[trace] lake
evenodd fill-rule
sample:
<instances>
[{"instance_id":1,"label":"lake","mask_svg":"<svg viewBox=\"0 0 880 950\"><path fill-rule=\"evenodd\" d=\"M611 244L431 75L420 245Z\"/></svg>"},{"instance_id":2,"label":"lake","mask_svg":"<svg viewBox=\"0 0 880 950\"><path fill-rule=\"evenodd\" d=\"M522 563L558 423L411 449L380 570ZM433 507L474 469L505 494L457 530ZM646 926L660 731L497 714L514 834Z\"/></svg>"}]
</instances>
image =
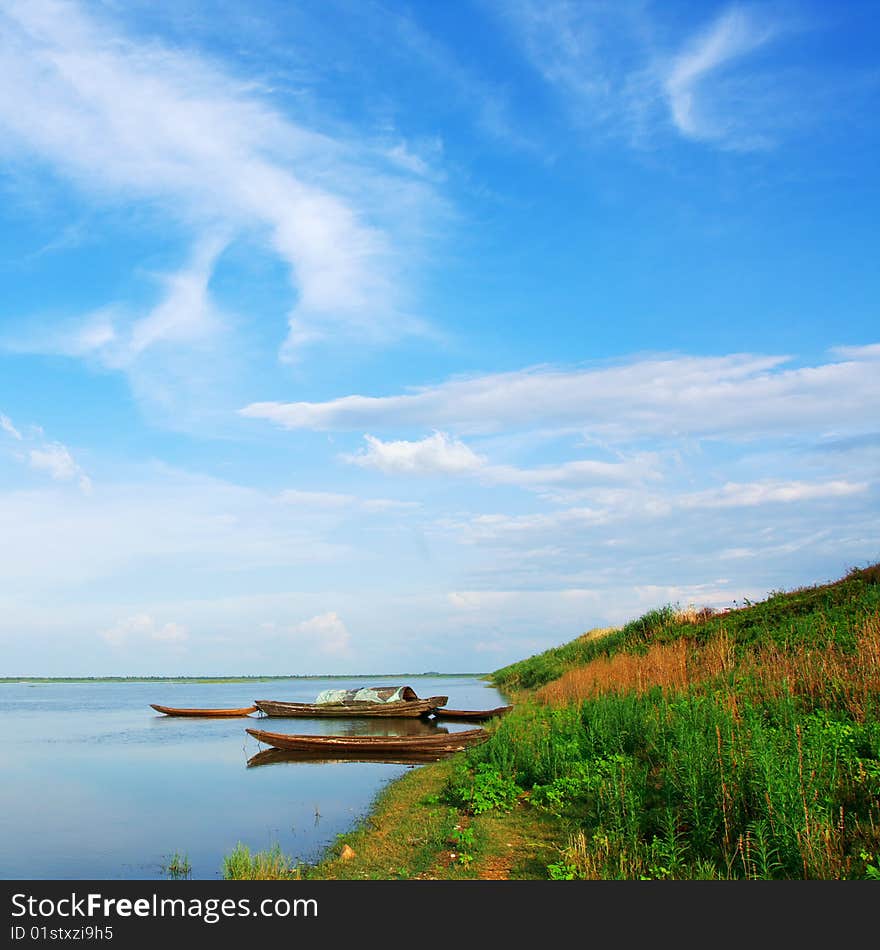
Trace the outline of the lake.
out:
<instances>
[{"instance_id":1,"label":"lake","mask_svg":"<svg viewBox=\"0 0 880 950\"><path fill-rule=\"evenodd\" d=\"M449 707L482 709L505 704L503 695L476 676L430 675L409 677L321 678L221 682L175 681L0 683L0 707L5 735L0 752L0 879L164 879L173 854L186 855L193 879L221 879L223 859L240 841L253 851L278 846L296 861L314 862L337 835L351 829L368 811L381 788L414 766L376 762L274 762L248 765L265 747L244 731L246 727L293 733L360 734L467 729L474 724L415 720L236 718L232 719L190 719L162 716L149 707L151 703L174 707L237 708L252 705L254 699L312 702L323 689L375 685L411 685L420 696L447 695Z\"/></svg>"}]
</instances>

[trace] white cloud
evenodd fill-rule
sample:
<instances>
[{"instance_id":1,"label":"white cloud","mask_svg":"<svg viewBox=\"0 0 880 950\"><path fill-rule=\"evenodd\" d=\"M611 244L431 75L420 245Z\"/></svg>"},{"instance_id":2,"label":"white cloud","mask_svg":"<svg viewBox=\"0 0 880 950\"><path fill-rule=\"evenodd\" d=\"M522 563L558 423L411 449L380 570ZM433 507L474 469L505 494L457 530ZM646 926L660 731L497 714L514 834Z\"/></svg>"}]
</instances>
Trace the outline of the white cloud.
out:
<instances>
[{"instance_id":1,"label":"white cloud","mask_svg":"<svg viewBox=\"0 0 880 950\"><path fill-rule=\"evenodd\" d=\"M538 626L568 613L564 591L594 591L595 598L581 601L584 626L629 620L645 610L678 599L726 607L744 596L754 599L770 590L835 579L855 564L871 563L878 558L877 535L879 528L876 485L873 490L807 495L758 503L744 498L741 505L694 506L661 499L657 506L634 498L610 510L573 509L524 515L493 513L435 525L438 534L456 543L470 589L458 589L448 602L464 619L471 618L488 628L491 619L503 631L517 629L522 616L531 616ZM500 589L523 595L510 600L482 594ZM723 567L724 580L712 580L706 569L713 564ZM539 592L546 593L543 612L535 609Z\"/></svg>"},{"instance_id":2,"label":"white cloud","mask_svg":"<svg viewBox=\"0 0 880 950\"><path fill-rule=\"evenodd\" d=\"M696 508L717 508L755 506L764 504L802 502L815 499L843 497L867 492L869 486L867 482L855 483L844 480L834 480L820 483L808 483L800 481L765 481L749 484L728 483L719 488L682 496L677 502L681 507Z\"/></svg>"},{"instance_id":3,"label":"white cloud","mask_svg":"<svg viewBox=\"0 0 880 950\"><path fill-rule=\"evenodd\" d=\"M48 472L54 480L65 481L75 478L79 473L79 467L66 447L59 443L49 443L42 448L29 450L30 465L36 469Z\"/></svg>"},{"instance_id":4,"label":"white cloud","mask_svg":"<svg viewBox=\"0 0 880 950\"><path fill-rule=\"evenodd\" d=\"M350 462L363 467L375 468L387 474L411 474L422 475L445 474L459 474L476 471L484 465L484 460L459 440L451 438L444 432L437 432L419 441L407 441L403 440L384 442L374 436L366 435L367 447L362 453L347 457Z\"/></svg>"},{"instance_id":5,"label":"white cloud","mask_svg":"<svg viewBox=\"0 0 880 950\"><path fill-rule=\"evenodd\" d=\"M101 633L101 637L113 647L119 648L143 641L154 641L174 645L180 645L188 639L188 630L183 626L175 622L158 623L150 614L140 613L125 618Z\"/></svg>"},{"instance_id":6,"label":"white cloud","mask_svg":"<svg viewBox=\"0 0 880 950\"><path fill-rule=\"evenodd\" d=\"M279 500L285 504L306 508L329 509L339 509L351 507L359 500L351 494L300 490L294 489L287 489L280 493Z\"/></svg>"},{"instance_id":7,"label":"white cloud","mask_svg":"<svg viewBox=\"0 0 880 950\"><path fill-rule=\"evenodd\" d=\"M483 478L490 483L516 485L540 490L558 486L611 483L637 482L646 479L656 479L661 477L655 467L657 463L657 457L647 453L621 461L611 462L596 460L576 460L553 465L545 465L533 468L526 468L509 465L496 465L486 466L483 471Z\"/></svg>"},{"instance_id":8,"label":"white cloud","mask_svg":"<svg viewBox=\"0 0 880 950\"><path fill-rule=\"evenodd\" d=\"M367 512L383 512L398 509L409 509L419 507L419 502L382 498L363 498L352 494L301 490L297 489L288 489L281 492L278 497L280 502L312 512L333 511L344 511L350 509L357 509Z\"/></svg>"},{"instance_id":9,"label":"white cloud","mask_svg":"<svg viewBox=\"0 0 880 950\"><path fill-rule=\"evenodd\" d=\"M311 640L317 641L316 645L319 652L330 655L345 655L351 653L351 636L345 624L336 612L328 612L313 617L296 625L294 629L296 633L305 636Z\"/></svg>"},{"instance_id":10,"label":"white cloud","mask_svg":"<svg viewBox=\"0 0 880 950\"><path fill-rule=\"evenodd\" d=\"M766 480L753 483L727 483L721 487L695 492L648 493L642 489L619 489L593 492L595 506L579 506L519 515L493 513L477 515L465 523L453 522L448 527L473 541L486 541L505 537L554 536L558 533L599 528L608 529L616 522L642 525L647 529L648 522L670 518L688 511L716 509L743 509L769 505L789 505L814 501L840 499L867 494L870 488L868 482L855 483L840 479L821 482ZM558 553L559 548L551 548L552 553Z\"/></svg>"},{"instance_id":11,"label":"white cloud","mask_svg":"<svg viewBox=\"0 0 880 950\"><path fill-rule=\"evenodd\" d=\"M4 414L0 413L0 429L18 441L23 441L23 436L13 424L11 420Z\"/></svg>"},{"instance_id":12,"label":"white cloud","mask_svg":"<svg viewBox=\"0 0 880 950\"><path fill-rule=\"evenodd\" d=\"M862 346L838 346L832 348L832 352L837 356L843 359L850 360L880 360L880 343L875 343Z\"/></svg>"},{"instance_id":13,"label":"white cloud","mask_svg":"<svg viewBox=\"0 0 880 950\"><path fill-rule=\"evenodd\" d=\"M46 473L55 481L66 482L76 480L83 491L88 492L92 489L91 480L74 458L68 447L59 442L46 440L42 429L38 426L31 426L26 436L15 426L9 417L0 413L0 430L4 431L18 443L24 451L19 451L17 447L13 454L19 461L28 463L34 470Z\"/></svg>"},{"instance_id":14,"label":"white cloud","mask_svg":"<svg viewBox=\"0 0 880 950\"><path fill-rule=\"evenodd\" d=\"M453 475L473 477L486 484L513 485L540 491L556 486L630 482L660 477L654 469L657 457L647 454L622 461L579 460L530 468L490 463L486 457L475 452L462 441L442 432L435 432L430 436L414 441L401 440L385 442L373 436L366 435L367 448L360 453L342 456L347 462L366 468L373 468L391 475ZM339 496L332 496L337 505Z\"/></svg>"},{"instance_id":15,"label":"white cloud","mask_svg":"<svg viewBox=\"0 0 880 950\"><path fill-rule=\"evenodd\" d=\"M452 607L464 611L478 611L486 609L495 609L508 604L521 596L521 592L509 591L452 591L447 596L447 600Z\"/></svg>"},{"instance_id":16,"label":"white cloud","mask_svg":"<svg viewBox=\"0 0 880 950\"><path fill-rule=\"evenodd\" d=\"M38 472L45 472L58 482L67 482L76 480L84 492L91 492L92 484L91 480L82 469L67 447L60 442L50 442L46 440L42 429L38 426L31 426L27 435L23 435L15 426L10 418L0 413L0 431L4 432L23 445L24 452L19 452L17 448L13 454L19 461L26 462Z\"/></svg>"},{"instance_id":17,"label":"white cloud","mask_svg":"<svg viewBox=\"0 0 880 950\"><path fill-rule=\"evenodd\" d=\"M545 367L457 380L390 397L347 396L323 402L255 402L239 411L244 417L265 419L288 429L341 430L388 429L417 426L477 433L552 427L578 431L602 441L621 442L645 438L751 438L772 434L862 431L871 416L866 410L880 402L880 375L876 348L869 346L852 351L847 358L799 368L786 368L792 357L752 355L643 357L612 365L570 370ZM363 454L366 465L421 452L420 443L377 443ZM453 437L434 437L424 449L444 453L451 446L461 468L477 468L476 455L456 448ZM384 445L399 446L386 452Z\"/></svg>"}]
</instances>

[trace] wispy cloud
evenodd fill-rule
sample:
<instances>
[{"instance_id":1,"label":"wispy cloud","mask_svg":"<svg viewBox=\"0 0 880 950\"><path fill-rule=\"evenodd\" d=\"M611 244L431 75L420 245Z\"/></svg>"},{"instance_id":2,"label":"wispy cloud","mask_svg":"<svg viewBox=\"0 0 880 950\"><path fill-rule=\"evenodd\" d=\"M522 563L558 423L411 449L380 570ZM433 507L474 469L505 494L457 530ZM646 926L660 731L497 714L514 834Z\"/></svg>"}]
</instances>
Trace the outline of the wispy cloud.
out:
<instances>
[{"instance_id":1,"label":"wispy cloud","mask_svg":"<svg viewBox=\"0 0 880 950\"><path fill-rule=\"evenodd\" d=\"M473 477L486 484L519 486L540 491L556 486L630 482L660 477L655 470L656 458L648 453L621 461L612 462L592 459L580 459L553 465L549 464L529 468L506 464L492 464L485 455L477 453L464 442L444 432L435 432L420 440L406 440L384 441L372 435L364 436L368 446L359 453L342 456L345 461L362 467L375 469L389 475L416 476L462 476Z\"/></svg>"},{"instance_id":2,"label":"wispy cloud","mask_svg":"<svg viewBox=\"0 0 880 950\"><path fill-rule=\"evenodd\" d=\"M143 367L148 351L162 347L194 347L208 345L224 331L227 322L211 298L208 287L216 262L227 243L221 236L207 235L197 243L190 261L185 267L172 273L152 275L163 291L156 305L142 313L132 312L120 305L104 308L65 327L56 326L35 330L30 337L21 336L6 343L6 348L13 351L57 354L91 359L106 367L134 372Z\"/></svg>"},{"instance_id":3,"label":"wispy cloud","mask_svg":"<svg viewBox=\"0 0 880 950\"><path fill-rule=\"evenodd\" d=\"M728 483L719 488L682 496L677 503L681 508L724 508L747 507L769 504L803 502L815 499L836 498L865 493L870 486L865 482L853 482L841 479L814 483L799 481L775 481L771 480L748 484Z\"/></svg>"},{"instance_id":4,"label":"wispy cloud","mask_svg":"<svg viewBox=\"0 0 880 950\"><path fill-rule=\"evenodd\" d=\"M719 12L712 22L689 35L670 19L661 5L596 2L571 3L566 0L518 0L494 5L501 20L512 30L529 62L550 86L558 91L573 122L584 129L621 136L633 144L656 144L670 126L685 138L730 149L763 148L775 142L775 132L791 118L779 115L780 98L796 96L790 77L772 76L751 69L750 56L788 32L790 24L775 15L773 6L731 5Z\"/></svg>"},{"instance_id":5,"label":"wispy cloud","mask_svg":"<svg viewBox=\"0 0 880 950\"><path fill-rule=\"evenodd\" d=\"M668 489L593 493L592 504L522 514L496 511L437 521L436 533L474 551L470 559L463 552L460 559L473 565L468 575L473 588L556 589L591 588L633 603L633 591L611 591L629 580L635 587L662 578L685 584L707 583L706 567L718 572L717 591L729 590L724 600L730 605L743 578L753 573L765 594L773 585L773 577L785 577L793 556L831 564L837 577L858 559L876 557L878 521L877 485L840 478L820 481L772 479L735 483L697 492ZM654 605L664 597L655 592Z\"/></svg>"},{"instance_id":6,"label":"wispy cloud","mask_svg":"<svg viewBox=\"0 0 880 950\"><path fill-rule=\"evenodd\" d=\"M163 299L153 311L132 325L126 353L122 359L135 358L150 347L165 342L184 343L210 336L215 332L220 321L208 295L208 284L216 261L224 245L222 240L212 237L204 240L197 248L191 264L183 271L166 278L166 292Z\"/></svg>"},{"instance_id":7,"label":"wispy cloud","mask_svg":"<svg viewBox=\"0 0 880 950\"><path fill-rule=\"evenodd\" d=\"M511 33L529 63L546 82L561 95L566 113L575 126L636 137L647 111L654 106L658 95L650 69L653 52L650 19L644 3L624 4L593 0L574 4L566 0L514 0L510 2L489 2L499 20Z\"/></svg>"},{"instance_id":8,"label":"wispy cloud","mask_svg":"<svg viewBox=\"0 0 880 950\"><path fill-rule=\"evenodd\" d=\"M76 479L83 490L90 490L91 482L74 459L67 447L59 443L46 443L40 447L31 449L28 453L30 464L34 469L45 471L56 481L68 481Z\"/></svg>"},{"instance_id":9,"label":"wispy cloud","mask_svg":"<svg viewBox=\"0 0 880 950\"><path fill-rule=\"evenodd\" d=\"M0 431L13 439L12 455L20 461L27 463L33 470L48 474L54 481L65 482L76 481L82 491L87 493L91 491L92 483L90 478L75 459L69 448L60 442L47 440L41 426L30 426L23 432L16 427L8 416L0 413Z\"/></svg>"},{"instance_id":10,"label":"wispy cloud","mask_svg":"<svg viewBox=\"0 0 880 950\"><path fill-rule=\"evenodd\" d=\"M286 505L291 505L309 511L339 511L347 509L360 509L366 512L385 512L397 509L408 509L418 507L419 502L382 498L363 498L352 494L294 489L287 489L280 493L279 500Z\"/></svg>"},{"instance_id":11,"label":"wispy cloud","mask_svg":"<svg viewBox=\"0 0 880 950\"><path fill-rule=\"evenodd\" d=\"M351 635L342 619L336 612L331 611L313 617L297 624L293 629L295 634L303 636L314 642L319 653L331 655L349 655L352 651L352 644Z\"/></svg>"},{"instance_id":12,"label":"wispy cloud","mask_svg":"<svg viewBox=\"0 0 880 950\"><path fill-rule=\"evenodd\" d=\"M758 143L758 138L740 138L738 134L742 130L735 116L727 117L714 111L711 101L711 93L705 91L704 86L712 77L726 67L769 42L777 35L778 28L750 10L734 7L721 14L707 29L687 44L684 50L674 57L664 78L664 86L673 122L679 131L688 138L720 141L742 145ZM701 100L701 91L709 102Z\"/></svg>"},{"instance_id":13,"label":"wispy cloud","mask_svg":"<svg viewBox=\"0 0 880 950\"><path fill-rule=\"evenodd\" d=\"M452 50L421 26L412 15L385 8L383 15L388 30L394 37L393 52L408 57L422 71L432 74L447 104L453 104L470 115L475 126L487 136L502 141L506 146L533 152L544 147L523 133L515 119L510 89L505 84L489 81L479 72L465 65ZM392 51L383 51L384 56ZM383 41L387 34L383 31Z\"/></svg>"},{"instance_id":14,"label":"wispy cloud","mask_svg":"<svg viewBox=\"0 0 880 950\"><path fill-rule=\"evenodd\" d=\"M268 420L284 428L346 431L433 428L465 434L547 427L565 428L608 442L624 442L643 437L676 440L691 437L722 438L753 438L773 433L812 432L859 432L871 424L865 411L880 400L880 374L874 346L847 350L847 358L803 367L790 367L789 356L737 354L716 357L680 356L636 358L616 365L571 369L539 367L448 382L385 398L351 395L323 402L255 403L239 410L245 417ZM411 451L403 447L391 451Z\"/></svg>"},{"instance_id":15,"label":"wispy cloud","mask_svg":"<svg viewBox=\"0 0 880 950\"><path fill-rule=\"evenodd\" d=\"M116 648L129 646L145 640L172 645L179 646L188 639L188 632L186 627L174 621L158 622L150 614L141 613L125 618L102 632L101 636L107 643Z\"/></svg>"},{"instance_id":16,"label":"wispy cloud","mask_svg":"<svg viewBox=\"0 0 880 950\"><path fill-rule=\"evenodd\" d=\"M615 522L644 523L657 519L665 519L681 513L702 510L742 509L796 504L826 499L831 500L866 495L870 487L867 482L851 482L844 479L815 482L764 479L753 483L728 483L720 487L697 492L671 492L619 491L593 494L596 503L593 507L579 506L523 515L489 514L475 516L468 523L468 533L474 538L485 540L504 536L541 535L556 532L564 528L587 528L606 527Z\"/></svg>"},{"instance_id":17,"label":"wispy cloud","mask_svg":"<svg viewBox=\"0 0 880 950\"><path fill-rule=\"evenodd\" d=\"M163 304L131 325L126 351L133 357L160 340L184 343L207 330L211 316L204 291L220 249L215 237L218 230L260 239L287 265L296 297L284 353L293 360L304 343L322 338L328 329L368 340L424 331L424 324L414 317L405 274L416 244L409 223L419 218L418 207L438 207L436 196L423 179L400 167L399 152L389 156L384 145L356 137L329 136L289 119L222 66L198 55L125 36L85 6L53 0L12 0L0 14L0 149L8 155L37 157L97 200L153 202L173 222L194 234L195 255L192 265L170 280Z\"/></svg>"},{"instance_id":18,"label":"wispy cloud","mask_svg":"<svg viewBox=\"0 0 880 950\"><path fill-rule=\"evenodd\" d=\"M11 420L4 414L0 414L0 429L16 440L21 441L24 437L13 424Z\"/></svg>"}]
</instances>

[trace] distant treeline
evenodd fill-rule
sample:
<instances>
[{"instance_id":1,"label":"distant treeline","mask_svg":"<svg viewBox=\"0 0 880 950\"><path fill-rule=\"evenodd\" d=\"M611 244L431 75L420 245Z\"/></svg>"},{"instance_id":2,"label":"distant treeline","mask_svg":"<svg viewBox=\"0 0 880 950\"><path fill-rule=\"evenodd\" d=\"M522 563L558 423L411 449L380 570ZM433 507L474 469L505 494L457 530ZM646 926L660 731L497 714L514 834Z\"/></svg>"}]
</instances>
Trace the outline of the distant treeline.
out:
<instances>
[{"instance_id":1,"label":"distant treeline","mask_svg":"<svg viewBox=\"0 0 880 950\"><path fill-rule=\"evenodd\" d=\"M377 680L387 678L460 677L483 677L488 674L474 673L445 673L437 672L405 673L356 674L294 674L219 676L107 676L85 677L46 677L24 676L0 677L0 684L29 683L76 683L117 682L124 683L147 682L225 683L240 682L271 681L281 679L299 679L303 680L322 679L344 680L359 679Z\"/></svg>"}]
</instances>

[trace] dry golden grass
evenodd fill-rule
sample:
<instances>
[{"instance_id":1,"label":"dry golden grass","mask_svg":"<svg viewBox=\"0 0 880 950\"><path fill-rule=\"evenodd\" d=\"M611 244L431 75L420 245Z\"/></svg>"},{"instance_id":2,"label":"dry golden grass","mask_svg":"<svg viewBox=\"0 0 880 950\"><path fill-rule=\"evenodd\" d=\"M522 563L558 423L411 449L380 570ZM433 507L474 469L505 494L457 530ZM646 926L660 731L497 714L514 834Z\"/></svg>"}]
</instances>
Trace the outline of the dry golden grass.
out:
<instances>
[{"instance_id":1,"label":"dry golden grass","mask_svg":"<svg viewBox=\"0 0 880 950\"><path fill-rule=\"evenodd\" d=\"M599 628L593 628L580 635L577 639L580 641L591 641L600 639L611 633L617 632L620 628L616 627L601 627Z\"/></svg>"},{"instance_id":2,"label":"dry golden grass","mask_svg":"<svg viewBox=\"0 0 880 950\"><path fill-rule=\"evenodd\" d=\"M665 644L653 644L645 654L618 653L613 656L598 658L583 666L569 671L558 679L545 685L536 694L539 702L559 704L582 700L609 691L642 693L657 686L667 689L682 689L727 670L732 662L732 652L726 637L722 633L703 648L695 648L682 639Z\"/></svg>"},{"instance_id":3,"label":"dry golden grass","mask_svg":"<svg viewBox=\"0 0 880 950\"><path fill-rule=\"evenodd\" d=\"M738 672L751 677L760 695L766 698L778 697L786 692L809 697L817 701L832 699L846 708L856 721L864 721L867 710L875 704L880 688L880 615L876 614L866 619L856 638L855 651L847 652L835 646L819 649L785 650L776 645L765 647L745 657L738 665Z\"/></svg>"},{"instance_id":4,"label":"dry golden grass","mask_svg":"<svg viewBox=\"0 0 880 950\"><path fill-rule=\"evenodd\" d=\"M685 624L696 625L704 622L714 616L715 612L711 607L704 607L698 608L692 604L687 607L674 612L673 619L676 624Z\"/></svg>"},{"instance_id":5,"label":"dry golden grass","mask_svg":"<svg viewBox=\"0 0 880 950\"><path fill-rule=\"evenodd\" d=\"M596 659L581 667L569 671L537 692L537 701L553 704L576 702L610 691L643 693L655 687L673 691L682 690L732 672L739 678L747 677L761 696L772 698L787 692L815 698L832 697L843 705L857 721L862 721L869 704L875 702L880 686L880 616L875 614L867 619L857 637L855 651L847 652L838 647L786 649L773 643L735 658L732 644L723 631L703 645L696 645L684 639L653 645L643 654L622 653Z\"/></svg>"}]
</instances>

